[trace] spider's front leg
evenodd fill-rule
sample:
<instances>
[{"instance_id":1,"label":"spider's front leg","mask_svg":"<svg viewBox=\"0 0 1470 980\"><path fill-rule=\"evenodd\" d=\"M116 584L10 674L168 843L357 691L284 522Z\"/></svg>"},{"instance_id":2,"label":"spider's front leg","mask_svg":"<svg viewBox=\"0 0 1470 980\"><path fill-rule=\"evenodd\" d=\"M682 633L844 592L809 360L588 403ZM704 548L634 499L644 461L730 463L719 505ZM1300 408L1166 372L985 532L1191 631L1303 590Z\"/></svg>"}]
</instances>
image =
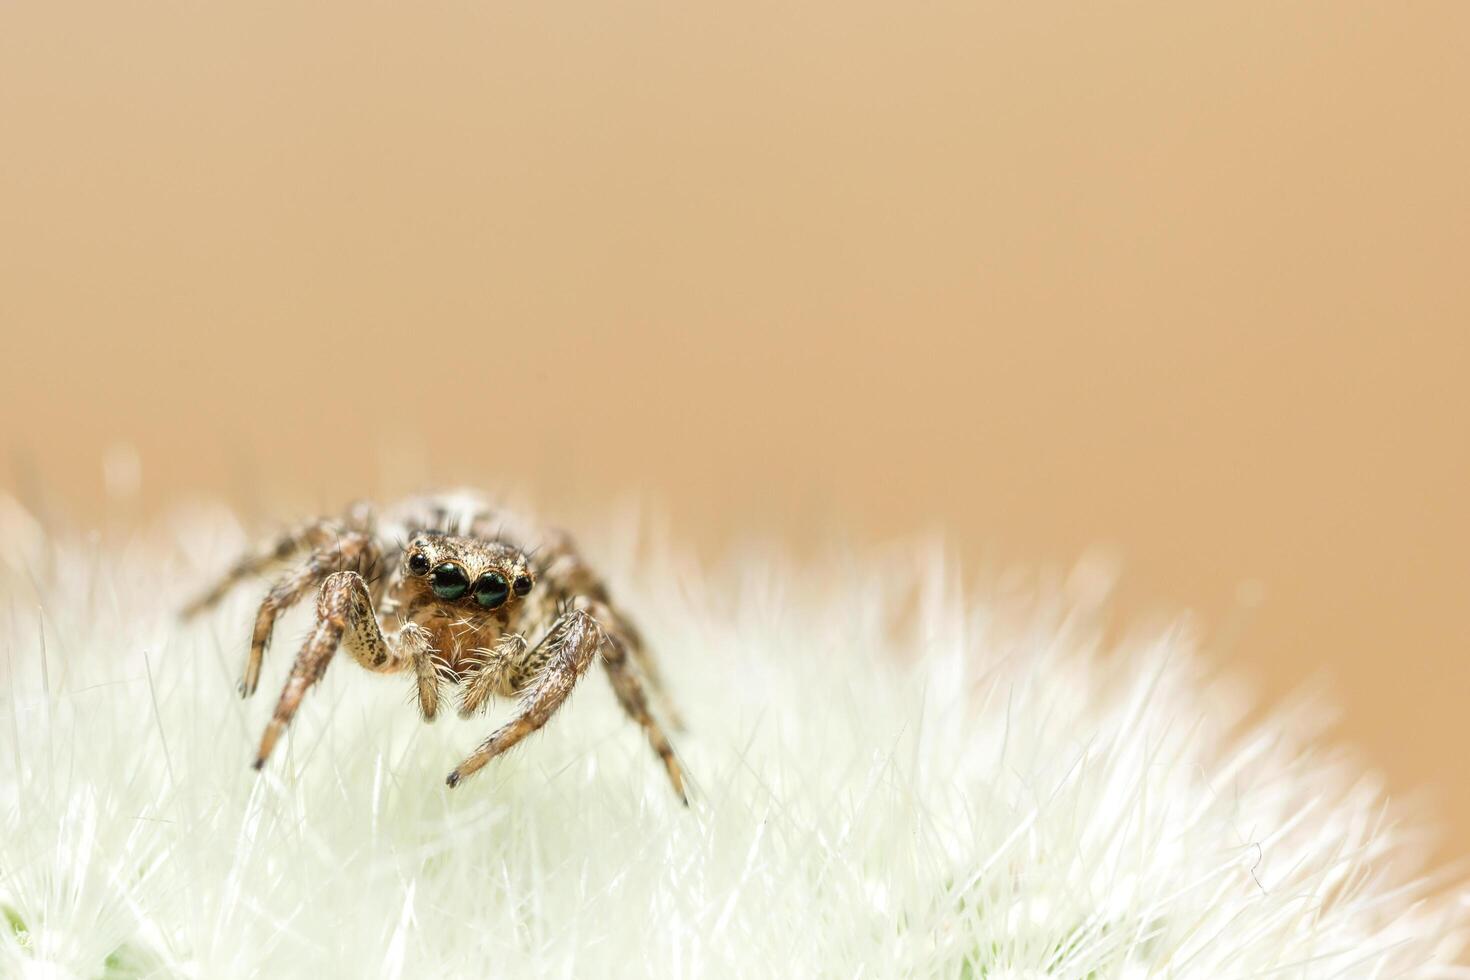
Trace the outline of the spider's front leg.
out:
<instances>
[{"instance_id":1,"label":"spider's front leg","mask_svg":"<svg viewBox=\"0 0 1470 980\"><path fill-rule=\"evenodd\" d=\"M661 757L676 795L688 806L680 765L662 728L650 713L642 681L629 662L623 639L606 632L590 612L578 608L559 619L541 643L551 644L551 654L524 700L517 716L497 730L446 778L451 788L544 725L564 701L600 651L621 708L643 728L653 749Z\"/></svg>"},{"instance_id":2,"label":"spider's front leg","mask_svg":"<svg viewBox=\"0 0 1470 980\"><path fill-rule=\"evenodd\" d=\"M385 635L378 624L366 583L356 571L343 571L330 574L323 583L317 598L317 623L297 657L263 737L254 766L261 769L277 741L294 716L307 690L320 680L339 645L367 670L383 673L394 672L413 666L419 675L419 700L426 717L432 718L437 709L438 685L432 666L428 632L416 627L407 627L395 636ZM426 668L433 682L425 683Z\"/></svg>"},{"instance_id":3,"label":"spider's front leg","mask_svg":"<svg viewBox=\"0 0 1470 980\"><path fill-rule=\"evenodd\" d=\"M540 643L549 645L550 652L547 661L522 701L518 714L494 732L447 777L446 783L451 788L543 726L564 702L606 641L601 626L584 611L572 611L559 619Z\"/></svg>"}]
</instances>

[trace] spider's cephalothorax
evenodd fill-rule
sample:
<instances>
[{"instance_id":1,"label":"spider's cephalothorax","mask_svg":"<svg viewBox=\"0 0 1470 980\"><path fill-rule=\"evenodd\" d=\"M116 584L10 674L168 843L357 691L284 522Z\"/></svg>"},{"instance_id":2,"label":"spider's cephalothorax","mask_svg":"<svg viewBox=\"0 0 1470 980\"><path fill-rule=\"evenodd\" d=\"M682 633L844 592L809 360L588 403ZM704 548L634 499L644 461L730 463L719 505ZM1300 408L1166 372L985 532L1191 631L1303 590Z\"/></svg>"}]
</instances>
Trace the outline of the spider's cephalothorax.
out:
<instances>
[{"instance_id":1,"label":"spider's cephalothorax","mask_svg":"<svg viewBox=\"0 0 1470 980\"><path fill-rule=\"evenodd\" d=\"M381 513L360 505L343 517L315 520L281 537L272 547L241 559L214 588L186 607L186 617L208 609L244 580L276 567L290 566L261 602L240 690L244 697L254 693L276 620L288 608L316 590L317 623L297 657L261 743L254 765L262 766L308 690L322 675L339 645L368 671L413 673L423 718L433 721L440 709L441 686L448 683L459 686L461 716L472 715L496 695L521 698L517 715L495 731L447 777L451 788L547 722L596 658L603 664L620 705L644 730L680 798L686 801L681 771L665 733L648 706L650 692L671 725L679 724L642 638L564 534L535 527L472 497L417 499Z\"/></svg>"}]
</instances>

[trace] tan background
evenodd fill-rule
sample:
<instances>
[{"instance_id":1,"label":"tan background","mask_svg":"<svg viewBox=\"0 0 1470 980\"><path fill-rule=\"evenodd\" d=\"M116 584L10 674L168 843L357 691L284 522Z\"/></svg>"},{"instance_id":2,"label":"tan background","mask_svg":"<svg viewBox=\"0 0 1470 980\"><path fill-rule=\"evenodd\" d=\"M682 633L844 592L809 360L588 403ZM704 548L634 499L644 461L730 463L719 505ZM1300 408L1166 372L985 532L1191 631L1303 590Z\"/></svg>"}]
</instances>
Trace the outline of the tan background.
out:
<instances>
[{"instance_id":1,"label":"tan background","mask_svg":"<svg viewBox=\"0 0 1470 980\"><path fill-rule=\"evenodd\" d=\"M1274 696L1325 670L1348 709L1342 728L1403 791L1429 786L1453 826L1444 855L1470 853L1470 790L1462 760L1470 723L1470 512L1470 3L925 3L132 3L11 0L0 6L0 391L5 482L86 520L101 516L106 447L127 442L140 450L147 507L199 493L327 505L391 483L510 479L562 507L644 491L669 510L680 532L711 551L748 527L808 542L837 531L868 539L939 527L974 561L1061 562L1102 541L1124 556L1128 609L1193 606L1217 638L1248 581L1267 595L1228 657Z\"/></svg>"}]
</instances>

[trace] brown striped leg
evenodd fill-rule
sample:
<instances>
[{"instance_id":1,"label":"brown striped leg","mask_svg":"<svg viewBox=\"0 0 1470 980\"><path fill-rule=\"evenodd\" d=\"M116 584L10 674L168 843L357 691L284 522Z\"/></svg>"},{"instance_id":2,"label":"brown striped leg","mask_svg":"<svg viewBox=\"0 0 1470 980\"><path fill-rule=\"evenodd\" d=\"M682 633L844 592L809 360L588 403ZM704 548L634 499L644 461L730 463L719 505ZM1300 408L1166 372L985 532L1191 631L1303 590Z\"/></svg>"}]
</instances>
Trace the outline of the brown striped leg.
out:
<instances>
[{"instance_id":1,"label":"brown striped leg","mask_svg":"<svg viewBox=\"0 0 1470 980\"><path fill-rule=\"evenodd\" d=\"M327 576L318 596L316 626L297 657L274 712L263 736L255 764L256 769L261 768L281 735L292 720L307 690L322 677L335 651L341 644L363 667L378 672L390 672L404 668L412 660L383 635L375 619L365 583L356 571L340 571Z\"/></svg>"},{"instance_id":2,"label":"brown striped leg","mask_svg":"<svg viewBox=\"0 0 1470 980\"><path fill-rule=\"evenodd\" d=\"M285 611L298 602L334 572L347 566L363 564L371 540L365 536L353 534L339 539L334 538L331 547L317 550L287 578L272 588L260 605L253 630L251 646L239 688L241 697L250 697L258 686L264 655L270 643L276 621Z\"/></svg>"},{"instance_id":3,"label":"brown striped leg","mask_svg":"<svg viewBox=\"0 0 1470 980\"><path fill-rule=\"evenodd\" d=\"M588 609L607 629L610 636L620 641L629 654L634 665L641 675L649 694L659 713L673 730L677 732L686 730L682 718L669 695L659 667L641 634L627 618L604 603L592 603Z\"/></svg>"},{"instance_id":4,"label":"brown striped leg","mask_svg":"<svg viewBox=\"0 0 1470 980\"><path fill-rule=\"evenodd\" d=\"M551 652L545 666L523 699L519 713L495 732L450 773L446 781L451 788L543 726L563 703L605 642L605 636L597 622L584 611L572 611L559 619L542 643L549 643Z\"/></svg>"},{"instance_id":5,"label":"brown striped leg","mask_svg":"<svg viewBox=\"0 0 1470 980\"><path fill-rule=\"evenodd\" d=\"M242 557L211 589L197 597L182 609L179 615L185 619L194 617L218 604L230 591L243 582L289 560L307 547L319 547L336 537L339 529L333 520L319 520L290 530L280 536L270 548Z\"/></svg>"},{"instance_id":6,"label":"brown striped leg","mask_svg":"<svg viewBox=\"0 0 1470 980\"><path fill-rule=\"evenodd\" d=\"M618 701L625 713L643 728L650 745L662 761L675 793L687 807L689 802L684 786L681 768L665 733L649 710L643 682L638 672L630 662L624 643L619 637L610 634L609 641L604 647L602 661L607 672Z\"/></svg>"},{"instance_id":7,"label":"brown striped leg","mask_svg":"<svg viewBox=\"0 0 1470 980\"><path fill-rule=\"evenodd\" d=\"M507 634L491 649L484 652L484 656L470 675L463 692L459 713L462 718L471 717L482 708L495 693L510 672L525 659L527 644L524 638L518 634Z\"/></svg>"}]
</instances>

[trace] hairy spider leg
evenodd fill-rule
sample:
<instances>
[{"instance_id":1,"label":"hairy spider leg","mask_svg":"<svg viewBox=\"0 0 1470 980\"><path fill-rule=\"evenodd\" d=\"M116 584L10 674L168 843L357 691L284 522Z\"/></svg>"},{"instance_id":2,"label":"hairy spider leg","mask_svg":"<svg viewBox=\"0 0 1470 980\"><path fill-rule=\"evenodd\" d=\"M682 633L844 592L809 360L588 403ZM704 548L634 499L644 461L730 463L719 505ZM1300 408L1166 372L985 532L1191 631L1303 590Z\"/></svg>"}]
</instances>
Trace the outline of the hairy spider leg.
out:
<instances>
[{"instance_id":1,"label":"hairy spider leg","mask_svg":"<svg viewBox=\"0 0 1470 980\"><path fill-rule=\"evenodd\" d=\"M362 577L356 571L340 571L330 575L322 585L317 602L317 620L314 628L295 660L272 717L264 733L254 765L258 769L263 766L279 738L294 717L306 692L320 680L338 647L344 648L362 667L374 672L391 673L415 664L422 653L422 638L416 630L404 637L383 634L374 614L368 589Z\"/></svg>"},{"instance_id":2,"label":"hairy spider leg","mask_svg":"<svg viewBox=\"0 0 1470 980\"><path fill-rule=\"evenodd\" d=\"M361 533L350 533L343 537L334 538L330 545L316 550L286 578L273 587L260 603L252 633L251 645L239 690L242 697L250 697L258 687L264 656L271 640L276 622L281 615L334 573L349 568L361 568L375 564L377 550L371 538Z\"/></svg>"}]
</instances>

